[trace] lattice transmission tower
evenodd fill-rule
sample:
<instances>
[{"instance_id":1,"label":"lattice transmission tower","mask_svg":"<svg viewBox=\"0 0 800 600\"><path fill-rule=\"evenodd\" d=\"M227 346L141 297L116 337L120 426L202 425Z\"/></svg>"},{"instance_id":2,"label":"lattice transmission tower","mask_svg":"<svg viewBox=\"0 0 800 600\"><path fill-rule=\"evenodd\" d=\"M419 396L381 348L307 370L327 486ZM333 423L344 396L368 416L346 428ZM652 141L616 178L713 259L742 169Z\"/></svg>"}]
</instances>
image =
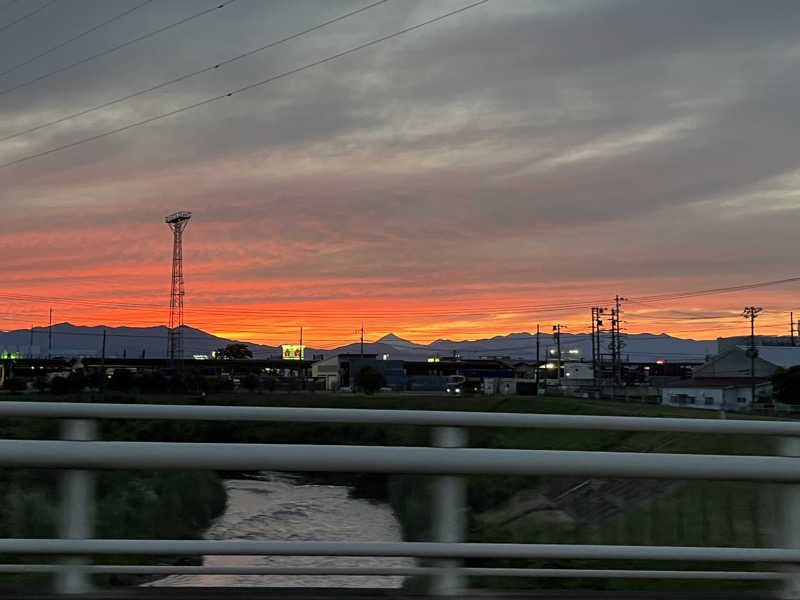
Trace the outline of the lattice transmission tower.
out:
<instances>
[{"instance_id":1,"label":"lattice transmission tower","mask_svg":"<svg viewBox=\"0 0 800 600\"><path fill-rule=\"evenodd\" d=\"M165 221L173 233L173 255L168 338L168 356L172 365L183 360L184 292L183 261L182 254L182 239L183 233L192 215L192 212L180 211L165 217Z\"/></svg>"}]
</instances>

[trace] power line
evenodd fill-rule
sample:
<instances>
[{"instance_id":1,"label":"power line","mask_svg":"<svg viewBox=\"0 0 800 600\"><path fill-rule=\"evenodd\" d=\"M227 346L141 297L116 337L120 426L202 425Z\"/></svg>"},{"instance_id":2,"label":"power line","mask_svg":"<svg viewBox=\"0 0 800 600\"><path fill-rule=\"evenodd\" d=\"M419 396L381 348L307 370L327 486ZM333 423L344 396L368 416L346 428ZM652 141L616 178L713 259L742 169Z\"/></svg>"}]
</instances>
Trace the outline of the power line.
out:
<instances>
[{"instance_id":1,"label":"power line","mask_svg":"<svg viewBox=\"0 0 800 600\"><path fill-rule=\"evenodd\" d=\"M4 76L45 56L75 41L84 37L89 34L94 32L109 24L122 18L151 3L154 0L144 0L143 2L96 25L28 59L14 66L9 68L4 71L0 72L0 77Z\"/></svg>"},{"instance_id":2,"label":"power line","mask_svg":"<svg viewBox=\"0 0 800 600\"><path fill-rule=\"evenodd\" d=\"M232 4L235 0L229 0L218 5L199 12L147 33L64 66L34 78L8 88L0 90L0 95L5 95L48 78L54 75L59 74L103 56L111 54L121 49L164 32Z\"/></svg>"},{"instance_id":3,"label":"power line","mask_svg":"<svg viewBox=\"0 0 800 600\"><path fill-rule=\"evenodd\" d=\"M278 74L265 79L204 100L121 127L88 137L41 152L23 157L0 165L0 170L30 160L48 155L86 143L100 139L173 116L252 89L266 85L273 82L326 63L408 33L463 12L488 2L490 0L480 0L471 4L390 34L353 47L349 49ZM7 93L0 90L0 95ZM229 4L236 0L230 0Z\"/></svg>"},{"instance_id":4,"label":"power line","mask_svg":"<svg viewBox=\"0 0 800 600\"><path fill-rule=\"evenodd\" d=\"M239 60L295 39L302 36L385 3L390 0L379 0L370 4L291 35L243 53L210 66L196 70L152 86L97 105L63 117L0 138L0 142L16 138L97 111L186 80L201 74L215 70Z\"/></svg>"},{"instance_id":5,"label":"power line","mask_svg":"<svg viewBox=\"0 0 800 600\"><path fill-rule=\"evenodd\" d=\"M34 16L49 6L55 3L56 0L50 0L36 9L8 23L0 28L0 33L27 19L28 18ZM14 3L13 2L5 6L7 7Z\"/></svg>"},{"instance_id":6,"label":"power line","mask_svg":"<svg viewBox=\"0 0 800 600\"><path fill-rule=\"evenodd\" d=\"M734 286L688 292L648 296L644 296L639 298L630 299L631 302L642 303L646 303L658 301L686 298L739 291L743 291L757 288L777 285L794 282L800 282L800 277L792 277L784 279Z\"/></svg>"}]
</instances>

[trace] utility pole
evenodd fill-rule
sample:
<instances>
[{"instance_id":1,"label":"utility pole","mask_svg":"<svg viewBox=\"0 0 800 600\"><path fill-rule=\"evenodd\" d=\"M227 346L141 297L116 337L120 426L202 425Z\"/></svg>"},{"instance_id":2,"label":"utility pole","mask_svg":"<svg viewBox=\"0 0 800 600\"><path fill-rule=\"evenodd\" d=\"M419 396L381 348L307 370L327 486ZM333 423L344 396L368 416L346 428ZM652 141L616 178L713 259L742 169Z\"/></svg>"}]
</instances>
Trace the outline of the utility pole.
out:
<instances>
[{"instance_id":1,"label":"utility pole","mask_svg":"<svg viewBox=\"0 0 800 600\"><path fill-rule=\"evenodd\" d=\"M561 324L553 325L553 336L556 343L557 353L557 378L560 383L561 375L562 359L561 355L561 351L560 336L562 328L566 328L566 326Z\"/></svg>"},{"instance_id":2,"label":"utility pole","mask_svg":"<svg viewBox=\"0 0 800 600\"><path fill-rule=\"evenodd\" d=\"M101 369L100 373L101 379L101 391L105 392L106 380L105 358L106 352L106 329L104 326L103 333L102 343L101 362Z\"/></svg>"},{"instance_id":3,"label":"utility pole","mask_svg":"<svg viewBox=\"0 0 800 600\"><path fill-rule=\"evenodd\" d=\"M540 327L537 323L536 336L536 363L535 378L537 386L537 395L538 393L538 385L540 377Z\"/></svg>"},{"instance_id":4,"label":"utility pole","mask_svg":"<svg viewBox=\"0 0 800 600\"><path fill-rule=\"evenodd\" d=\"M360 333L360 350L361 358L365 357L364 356L364 325L362 320L362 323Z\"/></svg>"},{"instance_id":5,"label":"utility pole","mask_svg":"<svg viewBox=\"0 0 800 600\"><path fill-rule=\"evenodd\" d=\"M751 384L751 403L755 402L755 360L758 355L758 352L755 345L754 328L754 322L759 313L763 310L761 307L750 306L744 308L742 316L750 320L750 347L746 354L750 358L751 366L750 370Z\"/></svg>"},{"instance_id":6,"label":"utility pole","mask_svg":"<svg viewBox=\"0 0 800 600\"><path fill-rule=\"evenodd\" d=\"M617 346L616 339L616 333L617 317L616 308L611 308L611 340L609 349L611 353L612 379L616 383L617 363L617 357L616 350Z\"/></svg>"},{"instance_id":7,"label":"utility pole","mask_svg":"<svg viewBox=\"0 0 800 600\"><path fill-rule=\"evenodd\" d=\"M48 358L52 358L52 327L53 313L53 309L54 308L50 307L49 312L49 317L48 340Z\"/></svg>"},{"instance_id":8,"label":"utility pole","mask_svg":"<svg viewBox=\"0 0 800 600\"><path fill-rule=\"evenodd\" d=\"M606 309L601 307L592 307L592 358L593 378L597 379L597 371L599 366L601 354L600 352L601 348L600 334L603 323L601 315L603 315Z\"/></svg>"},{"instance_id":9,"label":"utility pole","mask_svg":"<svg viewBox=\"0 0 800 600\"><path fill-rule=\"evenodd\" d=\"M622 315L621 302L628 300L618 295L615 298L615 307L612 311L612 367L615 384L621 382L622 376L622 349L624 345L621 336L621 313Z\"/></svg>"},{"instance_id":10,"label":"utility pole","mask_svg":"<svg viewBox=\"0 0 800 600\"><path fill-rule=\"evenodd\" d=\"M596 331L597 311L597 307L591 307L591 350L592 362L593 374L596 370L596 358L595 347Z\"/></svg>"},{"instance_id":11,"label":"utility pole","mask_svg":"<svg viewBox=\"0 0 800 600\"><path fill-rule=\"evenodd\" d=\"M794 347L795 345L795 335L794 337L795 329L795 323L793 317L793 312L790 312L790 328L791 346ZM798 333L800 333L800 330L798 330Z\"/></svg>"}]
</instances>

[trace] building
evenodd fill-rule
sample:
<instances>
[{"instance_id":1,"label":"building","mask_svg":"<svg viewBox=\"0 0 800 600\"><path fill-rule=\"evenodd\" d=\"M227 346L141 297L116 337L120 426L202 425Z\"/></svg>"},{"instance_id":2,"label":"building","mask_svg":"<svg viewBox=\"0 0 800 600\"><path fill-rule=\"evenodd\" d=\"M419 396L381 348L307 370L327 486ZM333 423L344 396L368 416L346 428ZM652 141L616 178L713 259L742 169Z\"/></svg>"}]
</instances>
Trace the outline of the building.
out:
<instances>
[{"instance_id":1,"label":"building","mask_svg":"<svg viewBox=\"0 0 800 600\"><path fill-rule=\"evenodd\" d=\"M563 365L563 377L568 379L572 382L588 382L594 380L594 371L591 363L587 362L565 362Z\"/></svg>"},{"instance_id":2,"label":"building","mask_svg":"<svg viewBox=\"0 0 800 600\"><path fill-rule=\"evenodd\" d=\"M778 368L788 368L800 364L800 347L776 345L756 346L756 356L751 358L750 345L733 345L694 369L692 378L666 383L662 389L662 404L677 406L690 406L718 410L749 410L754 402L772 402L772 386L770 379ZM755 384L755 398L752 397L753 384ZM731 338L739 341L746 338Z\"/></svg>"},{"instance_id":3,"label":"building","mask_svg":"<svg viewBox=\"0 0 800 600\"><path fill-rule=\"evenodd\" d=\"M734 348L745 346L750 347L751 339L748 334L743 336L734 336L717 338L718 352L720 354L724 353ZM792 347L792 338L789 336L783 336L755 335L754 338L756 346L785 347Z\"/></svg>"},{"instance_id":4,"label":"building","mask_svg":"<svg viewBox=\"0 0 800 600\"><path fill-rule=\"evenodd\" d=\"M751 379L739 377L704 377L678 381L664 385L661 394L661 401L662 405L689 407L716 410L749 410L753 404ZM759 377L755 380L756 401L771 398L772 386L768 379L763 377Z\"/></svg>"},{"instance_id":5,"label":"building","mask_svg":"<svg viewBox=\"0 0 800 600\"><path fill-rule=\"evenodd\" d=\"M325 380L325 390L334 391L341 389L352 389L354 385L354 376L365 366L371 366L384 375L387 381L387 386L397 391L406 389L406 376L403 361L378 359L376 354L341 354L312 363L312 378Z\"/></svg>"},{"instance_id":6,"label":"building","mask_svg":"<svg viewBox=\"0 0 800 600\"><path fill-rule=\"evenodd\" d=\"M751 374L751 360L748 346L736 346L713 357L693 371L693 378L749 378ZM782 346L756 346L757 355L753 363L755 377L770 378L779 367L789 368L800 364L800 347Z\"/></svg>"},{"instance_id":7,"label":"building","mask_svg":"<svg viewBox=\"0 0 800 600\"><path fill-rule=\"evenodd\" d=\"M509 393L515 393L516 387L509 384L514 378L514 371L511 366L500 360L465 360L445 358L422 361L406 361L382 359L375 355L342 354L312 363L312 376L316 379L325 379L325 390L353 389L353 377L364 366L371 366L386 376L387 386L396 391L427 392L446 392L448 376L459 375L480 382L481 386L488 379L508 379L509 386L503 385L497 388L499 393L507 388Z\"/></svg>"}]
</instances>

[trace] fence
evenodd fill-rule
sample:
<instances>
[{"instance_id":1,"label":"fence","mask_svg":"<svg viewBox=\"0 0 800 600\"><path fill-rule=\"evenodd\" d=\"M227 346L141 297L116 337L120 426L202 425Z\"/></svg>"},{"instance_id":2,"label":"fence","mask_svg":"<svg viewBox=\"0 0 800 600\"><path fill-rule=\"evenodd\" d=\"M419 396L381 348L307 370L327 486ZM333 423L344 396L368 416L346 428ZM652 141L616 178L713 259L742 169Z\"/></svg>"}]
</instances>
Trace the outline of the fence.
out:
<instances>
[{"instance_id":1,"label":"fence","mask_svg":"<svg viewBox=\"0 0 800 600\"><path fill-rule=\"evenodd\" d=\"M0 572L58 572L58 590L66 593L88 591L90 573L189 573L407 575L433 575L433 593L454 596L463 589L466 576L508 576L784 580L784 597L800 598L800 579L793 567L800 559L800 497L795 485L787 489L785 512L786 548L770 548L464 543L465 482L458 474L566 475L684 479L800 482L800 422L431 411L105 404L30 402L0 402L0 417L64 418L63 441L0 440L0 467L65 469L63 492L64 513L61 539L0 539L0 553L67 556L60 564L0 565ZM89 539L92 492L90 469L193 469L371 472L437 475L433 511L436 527L436 542L307 542ZM407 447L253 444L216 444L94 441L94 419L147 419L405 424L434 426L434 447ZM592 429L664 432L757 434L782 437L785 456L748 456L466 448L465 426L553 429ZM88 565L83 556L112 555L206 554L336 556L400 556L437 559L436 567L327 569L222 568L170 566ZM689 560L768 563L781 570L758 571L699 571L568 569L463 568L460 560L474 558Z\"/></svg>"}]
</instances>

